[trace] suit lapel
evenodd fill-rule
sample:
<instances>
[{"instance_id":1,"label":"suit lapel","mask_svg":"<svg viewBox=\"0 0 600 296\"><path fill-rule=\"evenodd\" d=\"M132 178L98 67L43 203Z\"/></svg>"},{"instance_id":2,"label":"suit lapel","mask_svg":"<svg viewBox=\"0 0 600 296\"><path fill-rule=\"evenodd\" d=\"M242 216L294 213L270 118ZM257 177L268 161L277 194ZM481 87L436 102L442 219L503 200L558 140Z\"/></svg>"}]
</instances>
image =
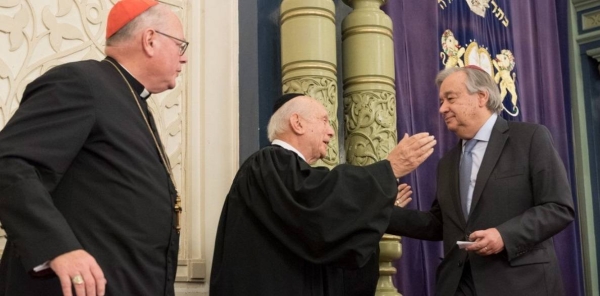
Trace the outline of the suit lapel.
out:
<instances>
[{"instance_id":1,"label":"suit lapel","mask_svg":"<svg viewBox=\"0 0 600 296\"><path fill-rule=\"evenodd\" d=\"M485 152L477 177L472 198L471 209L471 214L473 211L481 196L483 190L501 154L509 135L507 132L509 128L506 120L500 117L498 117L491 134L490 139Z\"/></svg>"}]
</instances>

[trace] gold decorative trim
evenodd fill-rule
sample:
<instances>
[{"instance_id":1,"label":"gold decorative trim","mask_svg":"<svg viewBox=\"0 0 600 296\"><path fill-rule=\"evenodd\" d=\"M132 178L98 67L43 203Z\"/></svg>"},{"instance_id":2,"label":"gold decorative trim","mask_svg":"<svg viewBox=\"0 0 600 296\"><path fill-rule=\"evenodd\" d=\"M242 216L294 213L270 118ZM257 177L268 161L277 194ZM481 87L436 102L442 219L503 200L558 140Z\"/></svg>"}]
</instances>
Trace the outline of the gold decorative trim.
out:
<instances>
[{"instance_id":1,"label":"gold decorative trim","mask_svg":"<svg viewBox=\"0 0 600 296\"><path fill-rule=\"evenodd\" d=\"M300 9L298 10L293 10L286 12L282 15L281 16L281 25L283 25L288 19L296 17L307 16L317 16L326 18L333 22L335 25L335 16L333 12L322 9Z\"/></svg>"}]
</instances>

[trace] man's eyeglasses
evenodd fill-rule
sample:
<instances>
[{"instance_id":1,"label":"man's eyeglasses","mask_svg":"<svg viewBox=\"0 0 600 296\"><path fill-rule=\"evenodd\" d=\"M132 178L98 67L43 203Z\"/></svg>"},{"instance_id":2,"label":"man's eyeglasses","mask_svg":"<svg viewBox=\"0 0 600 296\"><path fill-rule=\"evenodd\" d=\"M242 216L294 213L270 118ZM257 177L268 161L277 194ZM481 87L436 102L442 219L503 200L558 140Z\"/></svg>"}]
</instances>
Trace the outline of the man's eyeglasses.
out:
<instances>
[{"instance_id":1,"label":"man's eyeglasses","mask_svg":"<svg viewBox=\"0 0 600 296\"><path fill-rule=\"evenodd\" d=\"M189 44L189 42L175 37L164 33L159 31L155 30L155 32L162 35L177 41L180 42L179 47L179 55L182 56L185 52Z\"/></svg>"}]
</instances>

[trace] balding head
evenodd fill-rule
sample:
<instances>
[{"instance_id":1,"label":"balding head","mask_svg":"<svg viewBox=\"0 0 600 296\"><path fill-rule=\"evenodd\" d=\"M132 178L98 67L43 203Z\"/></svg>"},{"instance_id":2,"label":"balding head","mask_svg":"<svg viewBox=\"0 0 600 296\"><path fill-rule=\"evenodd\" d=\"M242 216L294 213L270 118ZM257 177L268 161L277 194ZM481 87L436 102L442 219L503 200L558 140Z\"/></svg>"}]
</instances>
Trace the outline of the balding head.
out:
<instances>
[{"instance_id":1,"label":"balding head","mask_svg":"<svg viewBox=\"0 0 600 296\"><path fill-rule=\"evenodd\" d=\"M269 141L273 142L272 141L280 137L285 134L290 132L291 128L289 122L290 117L295 113L307 117L309 114L309 108L310 104L307 104L307 100L312 100L311 98L304 96L297 96L286 102L282 106L277 109L270 119L267 129Z\"/></svg>"},{"instance_id":2,"label":"balding head","mask_svg":"<svg viewBox=\"0 0 600 296\"><path fill-rule=\"evenodd\" d=\"M300 96L292 99L283 105L274 113L269 122L268 129L269 140L272 141L278 139L286 142L302 153L308 163L311 164L326 156L328 143L334 135L334 131L329 122L328 112L322 104L314 99L307 96Z\"/></svg>"}]
</instances>

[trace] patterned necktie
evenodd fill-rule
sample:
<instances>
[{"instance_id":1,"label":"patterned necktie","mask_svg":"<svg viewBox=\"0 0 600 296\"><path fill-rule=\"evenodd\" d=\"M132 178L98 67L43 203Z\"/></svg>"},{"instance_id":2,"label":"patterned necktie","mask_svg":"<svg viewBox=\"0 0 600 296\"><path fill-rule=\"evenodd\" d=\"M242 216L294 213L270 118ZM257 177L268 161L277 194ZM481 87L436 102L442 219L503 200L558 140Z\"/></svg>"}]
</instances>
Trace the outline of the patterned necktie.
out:
<instances>
[{"instance_id":1,"label":"patterned necktie","mask_svg":"<svg viewBox=\"0 0 600 296\"><path fill-rule=\"evenodd\" d=\"M463 213L466 221L468 219L469 211L469 197L468 197L470 182L473 161L472 160L472 151L477 141L476 139L471 139L466 142L462 159L460 165L459 174L460 194Z\"/></svg>"}]
</instances>

